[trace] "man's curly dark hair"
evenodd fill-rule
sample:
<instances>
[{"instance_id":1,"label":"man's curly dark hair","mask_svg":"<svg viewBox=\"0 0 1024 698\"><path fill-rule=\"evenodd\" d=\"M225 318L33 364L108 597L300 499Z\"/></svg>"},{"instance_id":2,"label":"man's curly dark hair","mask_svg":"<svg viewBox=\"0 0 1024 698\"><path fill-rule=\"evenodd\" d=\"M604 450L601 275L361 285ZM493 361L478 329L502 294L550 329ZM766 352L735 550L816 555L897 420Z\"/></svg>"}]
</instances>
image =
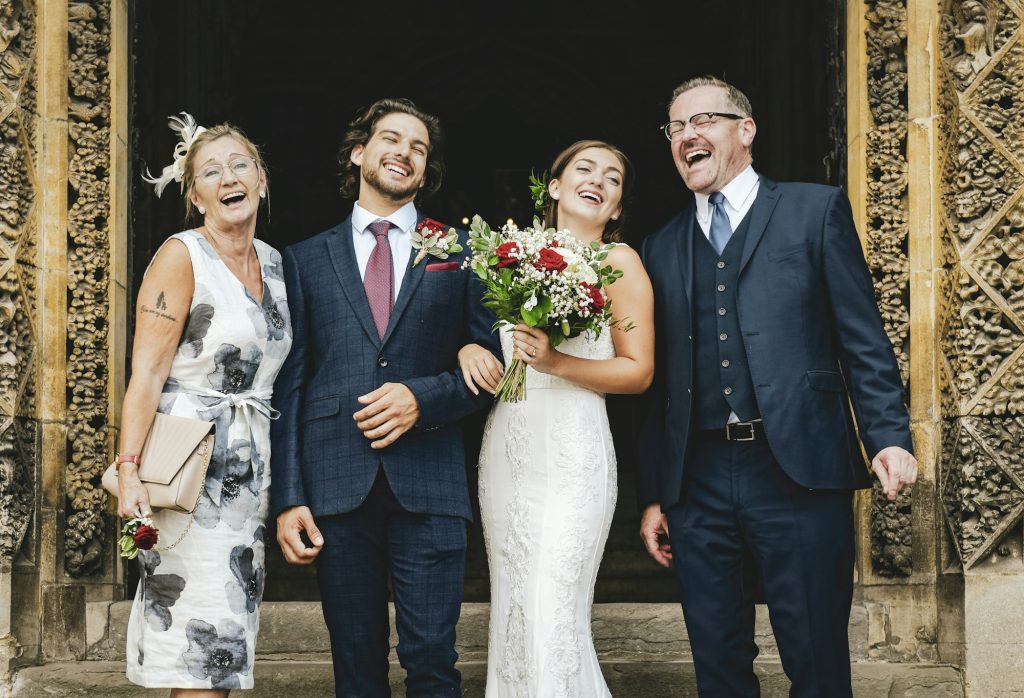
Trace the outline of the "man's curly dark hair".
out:
<instances>
[{"instance_id":1,"label":"man's curly dark hair","mask_svg":"<svg viewBox=\"0 0 1024 698\"><path fill-rule=\"evenodd\" d=\"M424 183L416 196L417 202L426 199L440 189L444 173L443 154L443 136L438 118L419 109L411 100L404 98L386 98L377 101L350 122L338 154L338 160L341 170L340 192L345 199L354 199L358 194L360 175L360 168L351 162L350 156L355 146L366 145L373 134L380 119L392 113L404 113L419 119L426 127L429 138L429 146Z\"/></svg>"}]
</instances>

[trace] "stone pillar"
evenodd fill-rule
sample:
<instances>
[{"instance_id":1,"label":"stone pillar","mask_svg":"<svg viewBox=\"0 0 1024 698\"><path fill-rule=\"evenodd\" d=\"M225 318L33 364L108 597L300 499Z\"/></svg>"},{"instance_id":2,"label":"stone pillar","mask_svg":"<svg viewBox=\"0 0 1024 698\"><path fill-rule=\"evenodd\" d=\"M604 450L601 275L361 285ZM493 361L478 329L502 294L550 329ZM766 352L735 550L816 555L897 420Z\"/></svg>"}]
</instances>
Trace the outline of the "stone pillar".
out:
<instances>
[{"instance_id":1,"label":"stone pillar","mask_svg":"<svg viewBox=\"0 0 1024 698\"><path fill-rule=\"evenodd\" d=\"M36 503L39 481L38 428L36 397L39 336L36 283L38 262L39 210L37 170L37 58L38 52L37 9L32 1L0 1L0 686L23 651L23 636L30 644L34 637L23 634L18 610L26 604L39 608L31 597L35 582L21 573L33 570L39 561L34 552L39 530Z\"/></svg>"},{"instance_id":2,"label":"stone pillar","mask_svg":"<svg viewBox=\"0 0 1024 698\"><path fill-rule=\"evenodd\" d=\"M939 240L936 298L941 353L939 371L942 423L940 499L944 509L956 562L964 566L965 677L968 695L990 697L1024 693L1024 644L1019 631L1024 622L1024 576L1021 523L1024 512L1024 327L1024 38L1021 4L1012 0L958 0L944 2L937 43L939 104L942 121L938 140L940 216L935 229Z\"/></svg>"},{"instance_id":3,"label":"stone pillar","mask_svg":"<svg viewBox=\"0 0 1024 698\"><path fill-rule=\"evenodd\" d=\"M849 193L875 284L876 298L906 386L920 476L914 489L889 502L877 487L859 496L858 592L869 613L869 657L882 661L957 661L962 633L956 622L959 613L943 613L948 602L959 608L958 576L951 583L941 576L939 533L943 522L936 504L939 414L938 410L932 272L935 265L934 225L938 203L935 187L937 160L932 143L936 137L936 61L933 50L940 12L938 4L924 0L867 0L848 4L847 55Z\"/></svg>"},{"instance_id":4,"label":"stone pillar","mask_svg":"<svg viewBox=\"0 0 1024 698\"><path fill-rule=\"evenodd\" d=\"M0 329L0 676L20 664L85 657L87 602L110 602L118 595L120 572L113 552L114 520L98 479L113 450L112 407L123 388L127 215L127 6L125 0L58 1L0 0ZM110 184L120 187L120 195L111 196ZM118 52L111 64L112 42Z\"/></svg>"}]
</instances>

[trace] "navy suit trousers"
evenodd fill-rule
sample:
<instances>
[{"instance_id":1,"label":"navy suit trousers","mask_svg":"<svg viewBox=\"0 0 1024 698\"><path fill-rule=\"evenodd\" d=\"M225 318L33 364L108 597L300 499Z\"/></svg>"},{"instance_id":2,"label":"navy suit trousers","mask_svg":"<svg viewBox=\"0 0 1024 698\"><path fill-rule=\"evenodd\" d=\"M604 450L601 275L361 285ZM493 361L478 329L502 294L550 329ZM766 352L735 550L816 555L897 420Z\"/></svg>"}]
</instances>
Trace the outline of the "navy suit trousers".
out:
<instances>
[{"instance_id":1,"label":"navy suit trousers","mask_svg":"<svg viewBox=\"0 0 1024 698\"><path fill-rule=\"evenodd\" d=\"M324 616L330 633L337 696L348 698L379 698L391 695L388 678L389 634L387 581L389 576L395 604L399 661L407 673L406 696L422 698L460 695L460 674L456 668L455 631L460 611L466 546L466 522L461 517L411 513L400 507L381 469L366 500L354 511L315 519L326 542L316 562Z\"/></svg>"},{"instance_id":2,"label":"navy suit trousers","mask_svg":"<svg viewBox=\"0 0 1024 698\"><path fill-rule=\"evenodd\" d=\"M753 560L758 568L785 672L792 682L791 698L839 698L852 697L848 629L853 590L854 540L851 490L809 490L799 486L782 471L765 441L731 442L706 440L696 437L688 464L681 503L666 512L674 561L688 633L693 652L699 693L702 698L747 698L761 695L752 664L758 652L754 639L754 592L743 566Z\"/></svg>"}]
</instances>

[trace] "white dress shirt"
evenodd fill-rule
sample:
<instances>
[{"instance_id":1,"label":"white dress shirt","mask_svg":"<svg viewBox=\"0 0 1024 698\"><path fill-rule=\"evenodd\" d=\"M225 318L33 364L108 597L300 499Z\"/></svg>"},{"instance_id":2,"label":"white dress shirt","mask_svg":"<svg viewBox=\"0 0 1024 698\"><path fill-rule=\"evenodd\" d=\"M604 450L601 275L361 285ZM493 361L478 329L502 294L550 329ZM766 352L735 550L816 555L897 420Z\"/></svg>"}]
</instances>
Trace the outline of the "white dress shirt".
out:
<instances>
[{"instance_id":1,"label":"white dress shirt","mask_svg":"<svg viewBox=\"0 0 1024 698\"><path fill-rule=\"evenodd\" d=\"M731 228L734 232L750 209L756 197L759 187L759 178L752 166L748 167L722 188L721 192L725 198L724 207L729 219ZM709 202L709 195L695 193L697 221L705 235L710 239L711 208Z\"/></svg>"},{"instance_id":2,"label":"white dress shirt","mask_svg":"<svg viewBox=\"0 0 1024 698\"><path fill-rule=\"evenodd\" d=\"M386 219L393 225L388 234L394 268L394 293L397 298L411 255L411 233L417 222L417 212L413 202L409 202L389 215L383 217L373 214L361 207L357 201L354 205L351 220L354 250L361 279L364 279L368 261L376 245L375 237L368 227L377 220Z\"/></svg>"}]
</instances>

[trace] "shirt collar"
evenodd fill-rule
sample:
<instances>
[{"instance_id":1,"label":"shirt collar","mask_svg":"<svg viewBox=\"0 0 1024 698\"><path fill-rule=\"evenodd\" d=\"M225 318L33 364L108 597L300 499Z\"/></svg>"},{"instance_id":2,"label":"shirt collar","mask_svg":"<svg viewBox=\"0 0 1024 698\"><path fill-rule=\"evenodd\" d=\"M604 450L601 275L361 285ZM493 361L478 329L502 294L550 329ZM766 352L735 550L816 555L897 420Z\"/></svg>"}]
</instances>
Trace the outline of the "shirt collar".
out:
<instances>
[{"instance_id":1,"label":"shirt collar","mask_svg":"<svg viewBox=\"0 0 1024 698\"><path fill-rule=\"evenodd\" d=\"M758 183L759 179L751 164L721 189L726 205L736 211L741 210ZM695 193L698 217L702 220L706 220L710 217L709 204L709 194Z\"/></svg>"},{"instance_id":2,"label":"shirt collar","mask_svg":"<svg viewBox=\"0 0 1024 698\"><path fill-rule=\"evenodd\" d=\"M370 224L382 218L387 220L400 230L408 233L416 225L418 215L414 202L411 201L389 215L384 217L376 215L361 207L357 201L354 205L351 219L353 233L358 234L365 233Z\"/></svg>"}]
</instances>

